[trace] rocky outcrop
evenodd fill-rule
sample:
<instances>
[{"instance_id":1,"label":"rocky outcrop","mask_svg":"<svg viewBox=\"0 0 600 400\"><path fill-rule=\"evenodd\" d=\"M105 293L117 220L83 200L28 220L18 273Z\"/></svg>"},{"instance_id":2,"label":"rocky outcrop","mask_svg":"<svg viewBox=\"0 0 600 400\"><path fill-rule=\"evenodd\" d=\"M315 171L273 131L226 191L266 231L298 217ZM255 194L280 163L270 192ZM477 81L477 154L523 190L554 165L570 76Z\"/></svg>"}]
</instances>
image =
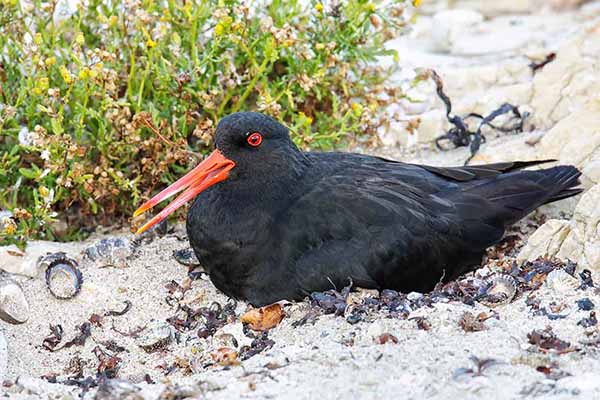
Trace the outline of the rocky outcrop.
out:
<instances>
[{"instance_id":1,"label":"rocky outcrop","mask_svg":"<svg viewBox=\"0 0 600 400\"><path fill-rule=\"evenodd\" d=\"M596 185L584 194L576 207L574 215L570 221L553 219L548 221L537 230L529 239L527 244L521 251L518 257L519 261L533 260L541 256L552 256L577 262L580 267L600 271L600 185Z\"/></svg>"}]
</instances>

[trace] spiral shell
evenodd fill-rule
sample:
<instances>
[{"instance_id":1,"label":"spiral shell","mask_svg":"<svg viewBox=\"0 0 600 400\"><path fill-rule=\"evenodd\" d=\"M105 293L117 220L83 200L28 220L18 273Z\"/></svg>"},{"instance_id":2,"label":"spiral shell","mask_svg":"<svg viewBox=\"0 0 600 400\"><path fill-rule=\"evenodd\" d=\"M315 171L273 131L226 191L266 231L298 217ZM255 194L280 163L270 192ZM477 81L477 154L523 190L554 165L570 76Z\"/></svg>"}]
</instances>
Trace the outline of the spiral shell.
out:
<instances>
[{"instance_id":1,"label":"spiral shell","mask_svg":"<svg viewBox=\"0 0 600 400\"><path fill-rule=\"evenodd\" d=\"M579 280L575 277L571 275L564 270L559 268L549 272L546 278L546 285L550 288L556 291L563 293L577 289L579 286Z\"/></svg>"}]
</instances>

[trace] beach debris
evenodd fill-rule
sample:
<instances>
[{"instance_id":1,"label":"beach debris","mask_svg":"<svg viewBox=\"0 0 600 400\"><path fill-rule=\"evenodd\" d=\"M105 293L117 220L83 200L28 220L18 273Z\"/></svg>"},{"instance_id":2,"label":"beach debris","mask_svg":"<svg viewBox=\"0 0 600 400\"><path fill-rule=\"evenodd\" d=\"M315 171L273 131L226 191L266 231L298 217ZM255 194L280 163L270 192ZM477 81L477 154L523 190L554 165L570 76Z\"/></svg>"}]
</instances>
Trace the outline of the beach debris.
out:
<instances>
[{"instance_id":1,"label":"beach debris","mask_svg":"<svg viewBox=\"0 0 600 400\"><path fill-rule=\"evenodd\" d=\"M132 305L131 301L127 300L124 301L125 307L121 310L110 310L108 311L103 315L108 316L122 316L124 315L131 309Z\"/></svg>"},{"instance_id":2,"label":"beach debris","mask_svg":"<svg viewBox=\"0 0 600 400\"><path fill-rule=\"evenodd\" d=\"M535 367L536 371L543 373L547 379L554 380L554 381L559 380L566 377L571 376L571 374L565 371L559 369L558 365L555 361L547 365L542 365Z\"/></svg>"},{"instance_id":3,"label":"beach debris","mask_svg":"<svg viewBox=\"0 0 600 400\"><path fill-rule=\"evenodd\" d=\"M589 311L593 310L595 306L593 302L588 298L586 298L588 297L577 300L576 303L577 305L579 310L585 311Z\"/></svg>"},{"instance_id":4,"label":"beach debris","mask_svg":"<svg viewBox=\"0 0 600 400\"><path fill-rule=\"evenodd\" d=\"M188 248L181 249L173 252L173 256L177 262L185 266L191 267L195 267L201 265L197 258L193 249L188 247Z\"/></svg>"},{"instance_id":5,"label":"beach debris","mask_svg":"<svg viewBox=\"0 0 600 400\"><path fill-rule=\"evenodd\" d=\"M554 352L558 354L563 354L577 351L577 349L571 346L569 342L560 339L555 335L550 325L543 330L534 330L526 335L530 344L537 346L538 349L543 352Z\"/></svg>"},{"instance_id":6,"label":"beach debris","mask_svg":"<svg viewBox=\"0 0 600 400\"><path fill-rule=\"evenodd\" d=\"M56 346L60 343L63 337L63 330L62 325L58 324L56 325L50 325L49 327L50 331L50 335L43 339L42 345L46 350L51 351L55 351Z\"/></svg>"},{"instance_id":7,"label":"beach debris","mask_svg":"<svg viewBox=\"0 0 600 400\"><path fill-rule=\"evenodd\" d=\"M311 293L310 298L312 307L320 308L324 314L334 314L338 316L344 315L347 305L347 299L352 287L352 282L350 281L349 285L345 287L339 293L335 288L324 292L315 292Z\"/></svg>"},{"instance_id":8,"label":"beach debris","mask_svg":"<svg viewBox=\"0 0 600 400\"><path fill-rule=\"evenodd\" d=\"M29 319L30 311L29 304L19 283L7 277L0 277L0 319L11 324L23 324Z\"/></svg>"},{"instance_id":9,"label":"beach debris","mask_svg":"<svg viewBox=\"0 0 600 400\"><path fill-rule=\"evenodd\" d=\"M115 378L117 376L120 365L121 359L104 351L100 346L96 346L91 352L97 357L98 361L97 372L99 376L111 379Z\"/></svg>"},{"instance_id":10,"label":"beach debris","mask_svg":"<svg viewBox=\"0 0 600 400\"><path fill-rule=\"evenodd\" d=\"M548 287L560 293L564 293L575 290L579 287L579 280L565 271L564 269L556 269L550 272L549 272L546 279L546 283Z\"/></svg>"},{"instance_id":11,"label":"beach debris","mask_svg":"<svg viewBox=\"0 0 600 400\"><path fill-rule=\"evenodd\" d=\"M533 73L542 68L549 63L555 60L556 56L556 52L551 52L546 55L543 60L539 61L530 61L532 62L528 65L532 70Z\"/></svg>"},{"instance_id":12,"label":"beach debris","mask_svg":"<svg viewBox=\"0 0 600 400\"><path fill-rule=\"evenodd\" d=\"M62 300L70 299L74 297L80 292L83 282L83 277L81 272L78 267L77 261L70 257L65 252L56 252L40 257L38 263L40 267L45 268L45 276L46 284L51 294L55 297Z\"/></svg>"},{"instance_id":13,"label":"beach debris","mask_svg":"<svg viewBox=\"0 0 600 400\"><path fill-rule=\"evenodd\" d=\"M510 303L514 298L517 292L517 282L511 275L505 274L495 274L483 280L485 281L476 300L489 307L494 307Z\"/></svg>"},{"instance_id":14,"label":"beach debris","mask_svg":"<svg viewBox=\"0 0 600 400\"><path fill-rule=\"evenodd\" d=\"M91 335L91 325L88 321L83 323L78 327L79 333L71 340L66 343L61 347L54 350L59 350L64 348L68 348L74 346L84 346L86 341Z\"/></svg>"},{"instance_id":15,"label":"beach debris","mask_svg":"<svg viewBox=\"0 0 600 400\"><path fill-rule=\"evenodd\" d=\"M453 127L446 133L438 137L435 141L436 147L441 150L448 150L439 143L446 141L452 143L455 147L470 146L470 155L465 162L464 165L468 164L478 151L481 145L486 140L482 133L483 126L487 126L496 131L507 133L519 133L523 132L524 123L529 114L527 112L521 113L517 106L507 103L502 104L501 106L486 116L475 113L471 113L464 117L460 117L456 115L451 115L452 109L452 105L449 97L444 93L443 84L440 76L434 70L429 70L428 75L432 78L435 83L438 96L444 104L446 109L446 115L449 122ZM512 114L512 125L508 123L502 126L497 126L491 123L499 116L508 114ZM480 121L476 131L469 130L468 119L475 119Z\"/></svg>"},{"instance_id":16,"label":"beach debris","mask_svg":"<svg viewBox=\"0 0 600 400\"><path fill-rule=\"evenodd\" d=\"M138 346L148 353L151 353L163 350L173 341L173 334L172 327L168 324L158 321L154 321L151 324L138 339L137 342Z\"/></svg>"},{"instance_id":17,"label":"beach debris","mask_svg":"<svg viewBox=\"0 0 600 400\"><path fill-rule=\"evenodd\" d=\"M489 358L485 358L481 359L476 356L472 355L469 358L473 365L472 367L464 367L456 369L453 373L453 377L455 380L462 377L476 377L483 376L485 370L486 370L493 366L503 364L505 363L497 359Z\"/></svg>"},{"instance_id":18,"label":"beach debris","mask_svg":"<svg viewBox=\"0 0 600 400\"><path fill-rule=\"evenodd\" d=\"M594 326L596 326L598 322L596 317L596 313L593 311L591 311L589 317L581 320L576 324L581 326L584 328L588 328Z\"/></svg>"},{"instance_id":19,"label":"beach debris","mask_svg":"<svg viewBox=\"0 0 600 400\"><path fill-rule=\"evenodd\" d=\"M249 346L247 345L240 347L239 358L242 360L246 360L266 350L271 348L275 343L274 341L268 338L267 332L263 332L259 337L254 338Z\"/></svg>"},{"instance_id":20,"label":"beach debris","mask_svg":"<svg viewBox=\"0 0 600 400\"><path fill-rule=\"evenodd\" d=\"M84 259L92 262L98 267L113 267L122 268L127 267L129 259L132 257L135 246L126 238L122 237L110 237L108 238L103 238L93 245L84 250Z\"/></svg>"},{"instance_id":21,"label":"beach debris","mask_svg":"<svg viewBox=\"0 0 600 400\"><path fill-rule=\"evenodd\" d=\"M99 315L99 314L94 313L90 316L89 321L92 325L93 325L97 327L102 327L102 324L103 316Z\"/></svg>"},{"instance_id":22,"label":"beach debris","mask_svg":"<svg viewBox=\"0 0 600 400\"><path fill-rule=\"evenodd\" d=\"M264 307L254 308L243 314L240 319L242 323L247 324L252 330L259 331L266 331L271 329L278 325L282 321L285 316L283 309L280 304L275 303Z\"/></svg>"},{"instance_id":23,"label":"beach debris","mask_svg":"<svg viewBox=\"0 0 600 400\"><path fill-rule=\"evenodd\" d=\"M481 313L476 316L470 312L464 312L458 321L458 325L466 332L476 332L481 331L486 329L484 323L484 321L491 318L484 313Z\"/></svg>"},{"instance_id":24,"label":"beach debris","mask_svg":"<svg viewBox=\"0 0 600 400\"><path fill-rule=\"evenodd\" d=\"M212 360L217 364L223 366L235 366L240 364L240 360L238 358L238 352L230 348L226 347L221 347L210 353Z\"/></svg>"},{"instance_id":25,"label":"beach debris","mask_svg":"<svg viewBox=\"0 0 600 400\"><path fill-rule=\"evenodd\" d=\"M146 325L142 326L139 326L135 328L129 328L128 332L125 332L120 330L116 328L114 324L114 319L111 328L114 332L118 333L121 335L126 337L139 338L140 334L146 330L147 326Z\"/></svg>"},{"instance_id":26,"label":"beach debris","mask_svg":"<svg viewBox=\"0 0 600 400\"><path fill-rule=\"evenodd\" d=\"M579 288L583 290L585 290L588 288L594 288L595 286L594 281L593 283L592 275L591 271L587 269L583 269L580 273L579 275L581 279L581 284Z\"/></svg>"},{"instance_id":27,"label":"beach debris","mask_svg":"<svg viewBox=\"0 0 600 400\"><path fill-rule=\"evenodd\" d=\"M415 321L418 329L427 331L431 329L431 325L429 321L425 317L421 316L416 317L409 318L409 320L414 321Z\"/></svg>"},{"instance_id":28,"label":"beach debris","mask_svg":"<svg viewBox=\"0 0 600 400\"><path fill-rule=\"evenodd\" d=\"M389 333L384 333L375 338L376 343L383 345L383 344L390 343L396 344L400 342L399 341L397 337Z\"/></svg>"}]
</instances>

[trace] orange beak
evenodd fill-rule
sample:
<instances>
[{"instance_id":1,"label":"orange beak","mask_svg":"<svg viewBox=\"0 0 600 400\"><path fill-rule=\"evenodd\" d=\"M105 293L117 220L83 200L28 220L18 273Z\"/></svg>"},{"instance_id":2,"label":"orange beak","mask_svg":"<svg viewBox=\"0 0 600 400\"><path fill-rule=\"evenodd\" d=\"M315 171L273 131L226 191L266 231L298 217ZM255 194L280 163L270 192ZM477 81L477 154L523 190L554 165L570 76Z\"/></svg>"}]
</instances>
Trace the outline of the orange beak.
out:
<instances>
[{"instance_id":1,"label":"orange beak","mask_svg":"<svg viewBox=\"0 0 600 400\"><path fill-rule=\"evenodd\" d=\"M206 189L211 186L226 179L231 169L235 167L235 163L231 160L225 157L219 150L215 150L203 161L188 173L145 203L134 212L133 216L136 217L144 213L159 203L176 194L183 190L186 190L160 212L135 232L138 234L142 233L165 219L177 209Z\"/></svg>"}]
</instances>

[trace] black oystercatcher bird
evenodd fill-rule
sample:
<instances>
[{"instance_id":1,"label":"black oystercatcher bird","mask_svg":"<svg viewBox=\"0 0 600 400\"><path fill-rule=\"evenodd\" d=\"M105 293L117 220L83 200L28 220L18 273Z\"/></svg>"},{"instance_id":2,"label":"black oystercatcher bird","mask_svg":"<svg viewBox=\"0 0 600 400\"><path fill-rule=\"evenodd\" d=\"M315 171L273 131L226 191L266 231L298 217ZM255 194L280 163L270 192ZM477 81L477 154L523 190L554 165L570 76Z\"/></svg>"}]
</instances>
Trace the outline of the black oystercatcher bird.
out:
<instances>
[{"instance_id":1,"label":"black oystercatcher bird","mask_svg":"<svg viewBox=\"0 0 600 400\"><path fill-rule=\"evenodd\" d=\"M580 172L574 166L560 166L534 171L521 170L545 161L514 162L447 168L410 164L365 155L337 152L302 152L293 143L286 128L275 120L259 113L243 112L224 117L217 126L214 152L186 175L151 199L135 212L137 216L174 194L186 190L137 232L142 232L165 218L184 203L196 197L187 217L187 230L191 245L216 287L231 297L245 299L257 307L284 299L297 301L312 292L344 287L351 279L355 286L367 288L427 291L443 277L450 279L479 264L486 248L498 242L508 226L519 220L541 205L576 195L583 190L578 188Z\"/></svg>"}]
</instances>

